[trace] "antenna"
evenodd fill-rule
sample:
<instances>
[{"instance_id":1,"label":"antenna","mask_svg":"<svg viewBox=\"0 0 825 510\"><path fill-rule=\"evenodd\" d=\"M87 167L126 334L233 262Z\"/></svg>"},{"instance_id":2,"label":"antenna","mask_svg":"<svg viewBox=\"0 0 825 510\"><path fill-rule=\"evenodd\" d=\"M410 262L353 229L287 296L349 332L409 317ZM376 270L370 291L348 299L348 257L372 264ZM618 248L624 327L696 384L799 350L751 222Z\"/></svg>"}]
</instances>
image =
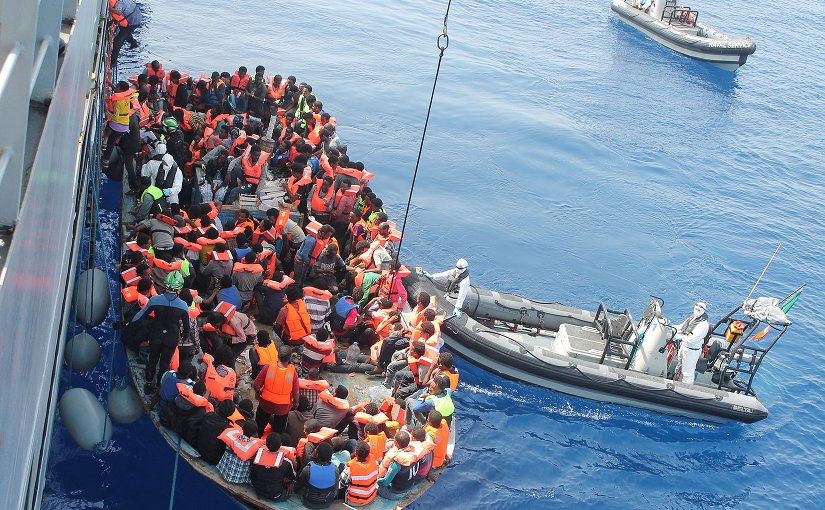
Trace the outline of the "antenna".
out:
<instances>
[{"instance_id":1,"label":"antenna","mask_svg":"<svg viewBox=\"0 0 825 510\"><path fill-rule=\"evenodd\" d=\"M744 301L746 302L751 296L756 289L767 270L777 254L782 245L782 242L780 242L773 254L754 285L750 292Z\"/></svg>"}]
</instances>

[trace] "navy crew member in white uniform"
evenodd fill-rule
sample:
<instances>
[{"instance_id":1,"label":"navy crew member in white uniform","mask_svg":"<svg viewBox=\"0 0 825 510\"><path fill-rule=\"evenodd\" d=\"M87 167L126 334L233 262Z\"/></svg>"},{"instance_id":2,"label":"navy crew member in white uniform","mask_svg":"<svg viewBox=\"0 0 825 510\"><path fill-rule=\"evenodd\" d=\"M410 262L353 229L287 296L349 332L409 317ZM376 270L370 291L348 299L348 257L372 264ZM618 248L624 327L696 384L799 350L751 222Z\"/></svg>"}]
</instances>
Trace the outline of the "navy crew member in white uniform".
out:
<instances>
[{"instance_id":1,"label":"navy crew member in white uniform","mask_svg":"<svg viewBox=\"0 0 825 510\"><path fill-rule=\"evenodd\" d=\"M461 309L468 293L470 286L470 281L468 267L468 263L465 259L461 258L456 261L455 267L447 271L433 274L424 273L428 278L435 279L447 279L446 293L445 297L454 304L455 309L451 317L461 317L462 313Z\"/></svg>"},{"instance_id":2,"label":"navy crew member in white uniform","mask_svg":"<svg viewBox=\"0 0 825 510\"><path fill-rule=\"evenodd\" d=\"M676 326L677 333L674 337L675 340L680 340L680 346L678 354L678 359L677 374L681 369L681 381L687 384L694 384L695 371L702 349L704 340L709 330L709 326L708 317L706 311L707 305L703 302L697 302L694 307L693 313L690 317L680 324Z\"/></svg>"}]
</instances>

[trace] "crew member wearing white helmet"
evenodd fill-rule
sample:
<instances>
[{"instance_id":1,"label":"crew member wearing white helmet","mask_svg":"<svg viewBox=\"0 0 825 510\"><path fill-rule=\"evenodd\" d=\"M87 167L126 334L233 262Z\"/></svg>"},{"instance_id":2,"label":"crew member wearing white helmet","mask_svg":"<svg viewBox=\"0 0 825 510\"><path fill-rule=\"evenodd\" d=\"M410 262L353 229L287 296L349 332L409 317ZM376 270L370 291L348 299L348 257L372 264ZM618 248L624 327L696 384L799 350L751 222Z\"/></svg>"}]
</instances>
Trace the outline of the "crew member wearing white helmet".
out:
<instances>
[{"instance_id":1,"label":"crew member wearing white helmet","mask_svg":"<svg viewBox=\"0 0 825 510\"><path fill-rule=\"evenodd\" d=\"M673 340L680 340L678 359L677 373L681 372L681 381L687 384L694 384L695 369L701 353L704 340L710 328L706 311L707 305L703 302L697 302L694 307L693 314L683 322L675 327L677 332Z\"/></svg>"},{"instance_id":2,"label":"crew member wearing white helmet","mask_svg":"<svg viewBox=\"0 0 825 510\"><path fill-rule=\"evenodd\" d=\"M455 309L452 316L459 317L462 315L461 309L468 293L470 286L470 281L468 267L468 263L465 259L461 258L456 261L455 267L447 271L430 275L425 272L425 276L432 279L446 278L447 281L445 297L454 304Z\"/></svg>"}]
</instances>

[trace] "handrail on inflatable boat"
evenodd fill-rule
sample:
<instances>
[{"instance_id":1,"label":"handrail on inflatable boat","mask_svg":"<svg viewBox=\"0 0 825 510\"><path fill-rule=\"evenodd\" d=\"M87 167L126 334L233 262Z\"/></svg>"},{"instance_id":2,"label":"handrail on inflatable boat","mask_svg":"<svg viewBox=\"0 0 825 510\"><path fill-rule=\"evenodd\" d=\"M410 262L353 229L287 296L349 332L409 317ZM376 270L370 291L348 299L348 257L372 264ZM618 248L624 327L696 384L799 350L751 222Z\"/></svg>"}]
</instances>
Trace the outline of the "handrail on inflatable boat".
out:
<instances>
[{"instance_id":1,"label":"handrail on inflatable boat","mask_svg":"<svg viewBox=\"0 0 825 510\"><path fill-rule=\"evenodd\" d=\"M605 342L605 346L599 362L601 365L609 354L627 360L624 369L628 370L638 348L638 341L639 337L637 327L628 308L623 311L613 310L606 307L604 303L600 303L594 319L594 326L599 332L602 338ZM614 334L611 316L615 319L620 319L622 325L621 330L618 335ZM622 346L630 346L630 351L627 355ZM611 350L614 346L618 347L618 351Z\"/></svg>"},{"instance_id":2,"label":"handrail on inflatable boat","mask_svg":"<svg viewBox=\"0 0 825 510\"><path fill-rule=\"evenodd\" d=\"M708 360L710 365L715 365L720 356L719 373L717 388L755 396L752 386L753 381L758 370L767 354L787 330L790 324L776 324L750 317L740 312L744 307L740 304L716 323L709 331L705 338L703 346L708 346L713 339L719 339L723 342L729 342L728 347L724 349L712 360ZM771 330L778 332L769 343L765 344L754 343L762 339ZM738 323L739 328L735 334L730 333L731 325ZM743 379L734 379L738 374L742 374ZM795 294L791 293L785 300Z\"/></svg>"}]
</instances>

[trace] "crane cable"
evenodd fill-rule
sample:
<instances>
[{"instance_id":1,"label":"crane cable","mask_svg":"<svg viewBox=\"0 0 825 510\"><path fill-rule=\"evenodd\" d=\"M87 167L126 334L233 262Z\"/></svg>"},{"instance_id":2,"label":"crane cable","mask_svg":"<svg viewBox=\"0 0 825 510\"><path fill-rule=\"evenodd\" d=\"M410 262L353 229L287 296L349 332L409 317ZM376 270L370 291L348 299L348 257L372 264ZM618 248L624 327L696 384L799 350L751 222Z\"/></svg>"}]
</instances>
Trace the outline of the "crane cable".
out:
<instances>
[{"instance_id":1,"label":"crane cable","mask_svg":"<svg viewBox=\"0 0 825 510\"><path fill-rule=\"evenodd\" d=\"M424 143L426 135L433 102L438 80L443 57L445 52L449 45L448 26L448 18L451 4L451 0L448 0L447 6L443 21L443 27L441 32L437 38L436 45L439 51L438 61L427 111L420 142L418 154L413 174L408 198L403 219L401 231L401 238L398 243L392 267L392 278L389 289L389 295L392 295L398 273L397 268L403 241L417 176L423 151ZM403 306L402 302L399 306Z\"/></svg>"}]
</instances>

